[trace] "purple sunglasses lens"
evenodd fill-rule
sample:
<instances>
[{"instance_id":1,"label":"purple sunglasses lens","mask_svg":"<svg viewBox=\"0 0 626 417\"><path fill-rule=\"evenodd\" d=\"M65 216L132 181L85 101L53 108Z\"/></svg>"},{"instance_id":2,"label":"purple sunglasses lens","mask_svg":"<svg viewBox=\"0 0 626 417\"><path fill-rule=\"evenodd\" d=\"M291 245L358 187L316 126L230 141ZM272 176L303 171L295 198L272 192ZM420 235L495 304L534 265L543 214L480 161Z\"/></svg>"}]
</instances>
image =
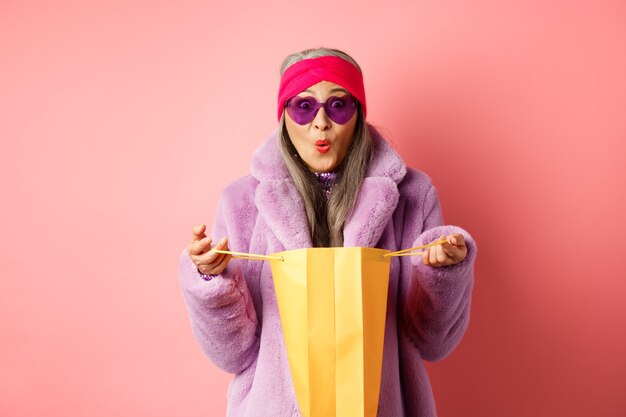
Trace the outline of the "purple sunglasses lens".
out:
<instances>
[{"instance_id":1,"label":"purple sunglasses lens","mask_svg":"<svg viewBox=\"0 0 626 417\"><path fill-rule=\"evenodd\" d=\"M310 123L315 117L320 107L324 107L326 113L331 120L339 124L345 124L352 118L357 107L357 101L352 95L341 96L343 97L330 96L325 103L318 103L315 98L310 96L306 97L302 97L296 96L287 101L286 110L290 117L298 124L302 125Z\"/></svg>"}]
</instances>

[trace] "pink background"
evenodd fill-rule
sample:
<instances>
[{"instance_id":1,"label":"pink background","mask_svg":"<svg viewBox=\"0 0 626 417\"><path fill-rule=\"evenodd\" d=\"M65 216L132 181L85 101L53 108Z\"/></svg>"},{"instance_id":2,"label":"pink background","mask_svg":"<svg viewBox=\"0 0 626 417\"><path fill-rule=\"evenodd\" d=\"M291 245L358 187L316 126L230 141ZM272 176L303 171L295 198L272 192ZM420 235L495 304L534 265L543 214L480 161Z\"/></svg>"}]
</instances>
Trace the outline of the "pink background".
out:
<instances>
[{"instance_id":1,"label":"pink background","mask_svg":"<svg viewBox=\"0 0 626 417\"><path fill-rule=\"evenodd\" d=\"M323 45L343 49L353 55L364 69L370 121L385 132L408 164L428 172L438 187L448 223L461 225L473 233L479 244L471 325L461 345L447 360L428 365L440 416L626 416L626 275L623 269L626 201L626 5L621 1L501 1L311 2L100 1L0 1L0 181L2 201L0 269L0 416L224 416L228 376L206 360L193 338L178 283L177 262L195 223L212 223L217 196L227 183L247 173L251 152L273 131L279 63L291 51Z\"/></svg>"}]
</instances>

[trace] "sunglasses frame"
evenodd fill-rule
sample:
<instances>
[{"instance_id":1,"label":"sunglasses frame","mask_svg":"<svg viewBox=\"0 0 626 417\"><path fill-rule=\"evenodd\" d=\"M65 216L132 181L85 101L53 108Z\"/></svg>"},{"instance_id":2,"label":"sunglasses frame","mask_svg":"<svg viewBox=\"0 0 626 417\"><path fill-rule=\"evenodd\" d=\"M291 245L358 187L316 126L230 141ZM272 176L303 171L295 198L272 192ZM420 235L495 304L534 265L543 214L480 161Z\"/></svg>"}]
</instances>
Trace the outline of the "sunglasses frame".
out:
<instances>
[{"instance_id":1,"label":"sunglasses frame","mask_svg":"<svg viewBox=\"0 0 626 417\"><path fill-rule=\"evenodd\" d=\"M351 119L358 108L358 100L353 96L348 94L343 96L329 96L325 102L318 102L314 97L310 96L300 97L302 96L295 96L288 99L285 103L285 110L294 122L301 125L305 125L312 122L315 118L320 108L324 107L326 114L333 122L341 125L345 124ZM341 119L337 120L335 119L340 116L337 114L337 110L329 105L334 99L341 99L348 102L347 105L353 109L346 120ZM310 110L300 109L303 113L306 113L306 118L303 118L305 114L294 114L299 111L292 105L293 99L302 99L298 101L305 101L313 106ZM342 110L347 111L347 107L343 107Z\"/></svg>"}]
</instances>

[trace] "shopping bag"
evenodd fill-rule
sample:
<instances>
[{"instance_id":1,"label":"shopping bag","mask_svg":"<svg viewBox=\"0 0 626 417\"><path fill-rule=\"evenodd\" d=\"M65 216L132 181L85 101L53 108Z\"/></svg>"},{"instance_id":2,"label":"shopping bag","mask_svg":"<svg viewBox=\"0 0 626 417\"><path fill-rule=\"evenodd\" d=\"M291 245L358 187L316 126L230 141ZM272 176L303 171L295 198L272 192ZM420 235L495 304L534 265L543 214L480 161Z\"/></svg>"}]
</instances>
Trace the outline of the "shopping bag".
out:
<instances>
[{"instance_id":1,"label":"shopping bag","mask_svg":"<svg viewBox=\"0 0 626 417\"><path fill-rule=\"evenodd\" d=\"M303 417L376 417L380 389L389 278L391 256L409 256L419 254L413 250L442 243L438 241L425 246L394 252L384 249L360 247L310 248L291 250L268 255L258 255L216 250L241 258L270 261L285 344L297 400Z\"/></svg>"},{"instance_id":2,"label":"shopping bag","mask_svg":"<svg viewBox=\"0 0 626 417\"><path fill-rule=\"evenodd\" d=\"M334 416L376 416L380 384L390 263L389 258L380 256L386 251L381 249L351 247L347 248L309 248L278 253L284 260L270 260L284 337L297 399L303 417Z\"/></svg>"}]
</instances>

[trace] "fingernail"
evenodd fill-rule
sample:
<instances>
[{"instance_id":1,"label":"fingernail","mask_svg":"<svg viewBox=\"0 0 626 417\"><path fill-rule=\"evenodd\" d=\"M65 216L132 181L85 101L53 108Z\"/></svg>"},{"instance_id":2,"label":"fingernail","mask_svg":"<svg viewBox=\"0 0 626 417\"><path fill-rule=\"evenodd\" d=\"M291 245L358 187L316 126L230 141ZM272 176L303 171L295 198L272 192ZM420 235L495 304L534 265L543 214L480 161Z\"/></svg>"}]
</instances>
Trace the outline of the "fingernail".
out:
<instances>
[{"instance_id":1,"label":"fingernail","mask_svg":"<svg viewBox=\"0 0 626 417\"><path fill-rule=\"evenodd\" d=\"M226 243L227 239L228 238L224 237L220 240L220 244L223 245Z\"/></svg>"}]
</instances>

